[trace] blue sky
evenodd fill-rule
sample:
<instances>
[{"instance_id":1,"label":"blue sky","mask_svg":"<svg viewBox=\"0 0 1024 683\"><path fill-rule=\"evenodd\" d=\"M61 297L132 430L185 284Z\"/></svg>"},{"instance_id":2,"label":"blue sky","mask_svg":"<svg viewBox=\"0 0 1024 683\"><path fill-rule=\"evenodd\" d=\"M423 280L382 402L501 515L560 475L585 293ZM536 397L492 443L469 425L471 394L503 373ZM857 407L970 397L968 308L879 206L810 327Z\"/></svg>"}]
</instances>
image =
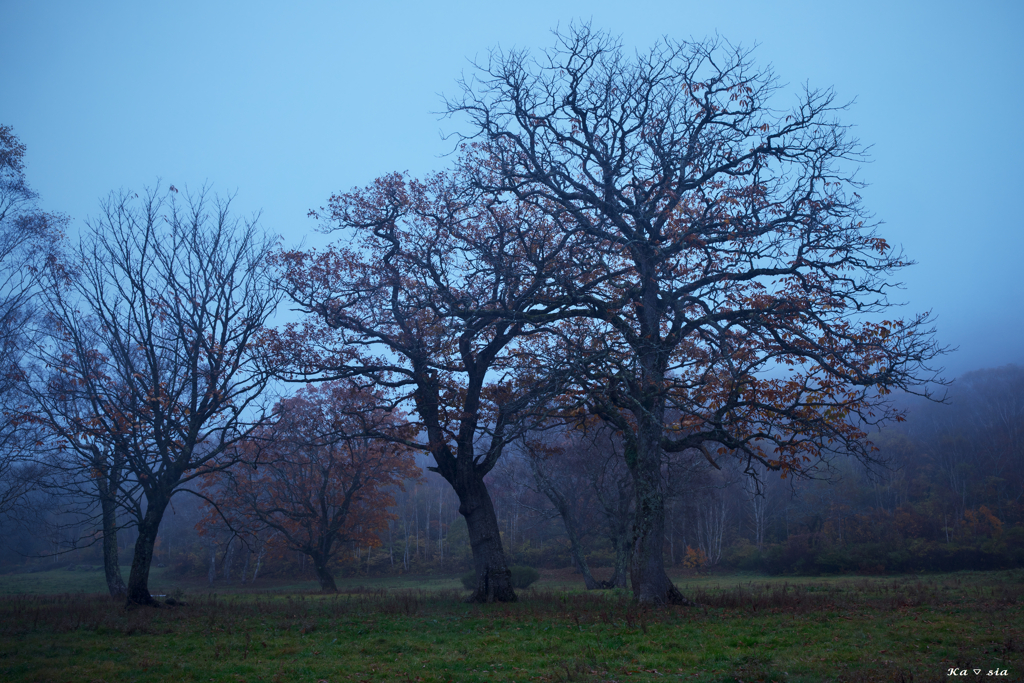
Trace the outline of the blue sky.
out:
<instances>
[{"instance_id":1,"label":"blue sky","mask_svg":"<svg viewBox=\"0 0 1024 683\"><path fill-rule=\"evenodd\" d=\"M784 84L834 87L840 99L857 101L842 118L871 149L872 162L861 168L866 206L885 224L880 232L891 242L901 244L918 265L901 274L908 311L934 310L941 342L961 349L946 359L948 374L1024 360L1024 224L1019 205L1024 195L1024 5L1017 1L961 3L943 2L543 2L493 3L28 2L0 0L0 122L11 125L27 147L28 177L46 209L70 214L76 227L97 211L99 199L115 188L139 189L157 182L194 187L209 181L218 192L237 192L235 208L246 213L261 210L265 229L284 235L288 244L321 242L306 212L330 196L396 169L421 174L443 166L451 145L440 134L458 129L458 121L440 120L441 94L457 94L456 79L493 46L541 49L551 44L550 29L580 18L620 36L626 46L645 49L664 34L680 40L718 34L735 44L754 46L758 64L771 64Z\"/></svg>"}]
</instances>

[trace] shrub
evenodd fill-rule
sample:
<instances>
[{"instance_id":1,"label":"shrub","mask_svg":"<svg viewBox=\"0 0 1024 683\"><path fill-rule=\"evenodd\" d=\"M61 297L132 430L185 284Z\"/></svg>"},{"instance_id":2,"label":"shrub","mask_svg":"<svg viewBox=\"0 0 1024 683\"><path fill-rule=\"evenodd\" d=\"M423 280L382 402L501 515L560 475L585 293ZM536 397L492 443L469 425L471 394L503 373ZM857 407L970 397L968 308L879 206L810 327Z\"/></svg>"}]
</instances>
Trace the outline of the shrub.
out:
<instances>
[{"instance_id":1,"label":"shrub","mask_svg":"<svg viewBox=\"0 0 1024 683\"><path fill-rule=\"evenodd\" d=\"M847 571L850 567L850 559L848 555L839 549L831 549L815 553L814 554L813 549L806 556L802 557L798 560L803 562L805 573L814 573L835 574Z\"/></svg>"},{"instance_id":2,"label":"shrub","mask_svg":"<svg viewBox=\"0 0 1024 683\"><path fill-rule=\"evenodd\" d=\"M512 583L515 588L523 589L527 588L539 579L539 572L534 568L526 566L512 566L510 568L512 575Z\"/></svg>"},{"instance_id":3,"label":"shrub","mask_svg":"<svg viewBox=\"0 0 1024 683\"><path fill-rule=\"evenodd\" d=\"M204 563L193 553L184 553L180 555L172 566L171 573L176 576L181 577L205 575L207 568Z\"/></svg>"},{"instance_id":4,"label":"shrub","mask_svg":"<svg viewBox=\"0 0 1024 683\"><path fill-rule=\"evenodd\" d=\"M554 540L549 540L537 545L525 545L517 549L515 555L518 560L528 566L541 567L550 569L571 567L573 564L568 547ZM587 557L589 562L594 553ZM595 565L591 566L602 566L599 564Z\"/></svg>"},{"instance_id":5,"label":"shrub","mask_svg":"<svg viewBox=\"0 0 1024 683\"><path fill-rule=\"evenodd\" d=\"M527 588L539 579L539 573L536 569L526 566L510 566L513 587L519 589L523 589ZM467 590L472 590L476 588L476 572L472 571L463 575L460 579L462 583Z\"/></svg>"},{"instance_id":6,"label":"shrub","mask_svg":"<svg viewBox=\"0 0 1024 683\"><path fill-rule=\"evenodd\" d=\"M747 539L740 537L736 542L724 550L722 559L720 563L723 567L748 571L759 571L763 569L762 554L754 544L750 543Z\"/></svg>"}]
</instances>

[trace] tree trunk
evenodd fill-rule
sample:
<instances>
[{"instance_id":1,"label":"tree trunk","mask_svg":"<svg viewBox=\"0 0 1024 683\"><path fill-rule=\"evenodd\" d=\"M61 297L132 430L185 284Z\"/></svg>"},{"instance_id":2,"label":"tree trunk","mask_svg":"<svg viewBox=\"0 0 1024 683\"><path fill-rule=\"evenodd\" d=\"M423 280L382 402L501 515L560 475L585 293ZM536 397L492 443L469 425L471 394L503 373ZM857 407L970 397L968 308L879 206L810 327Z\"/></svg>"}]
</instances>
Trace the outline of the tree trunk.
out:
<instances>
[{"instance_id":1,"label":"tree trunk","mask_svg":"<svg viewBox=\"0 0 1024 683\"><path fill-rule=\"evenodd\" d=\"M426 519L425 521L424 538L424 557L428 562L430 559L431 552L430 531L430 515L431 509L430 502L426 495L424 495L425 502L424 507Z\"/></svg>"},{"instance_id":2,"label":"tree trunk","mask_svg":"<svg viewBox=\"0 0 1024 683\"><path fill-rule=\"evenodd\" d=\"M256 560L256 564L253 573L252 578L250 583L254 583L258 576L258 573L261 567L262 561L265 554L265 548L261 546L258 552Z\"/></svg>"},{"instance_id":3,"label":"tree trunk","mask_svg":"<svg viewBox=\"0 0 1024 683\"><path fill-rule=\"evenodd\" d=\"M629 528L626 527L620 530L615 541L615 562L614 573L610 581L612 588L626 588L631 554L632 550L632 541Z\"/></svg>"},{"instance_id":4,"label":"tree trunk","mask_svg":"<svg viewBox=\"0 0 1024 683\"><path fill-rule=\"evenodd\" d=\"M663 427L661 419L665 410L661 399L661 410L642 411L638 418L638 433L635 443L627 446L627 464L633 476L635 502L634 539L630 575L635 599L642 604L690 604L668 578L664 568L665 511L661 469L661 438Z\"/></svg>"},{"instance_id":5,"label":"tree trunk","mask_svg":"<svg viewBox=\"0 0 1024 683\"><path fill-rule=\"evenodd\" d=\"M230 578L234 557L234 545L235 536L232 536L227 543L224 560L222 564L222 573L225 584L230 584Z\"/></svg>"},{"instance_id":6,"label":"tree trunk","mask_svg":"<svg viewBox=\"0 0 1024 683\"><path fill-rule=\"evenodd\" d=\"M418 501L418 496L415 488L414 490L413 498L414 512L415 549L415 555L417 559L421 557L419 538L419 528Z\"/></svg>"},{"instance_id":7,"label":"tree trunk","mask_svg":"<svg viewBox=\"0 0 1024 683\"><path fill-rule=\"evenodd\" d=\"M574 524L573 525L564 515L563 520L570 542L570 550L572 558L574 562L583 576L585 585L588 590L607 589L612 588L613 584L608 581L597 581L593 576L586 560L584 551Z\"/></svg>"},{"instance_id":8,"label":"tree trunk","mask_svg":"<svg viewBox=\"0 0 1024 683\"><path fill-rule=\"evenodd\" d=\"M500 529L491 498L481 477L473 476L467 484L456 488L460 503L459 511L466 519L477 578L477 588L467 601L472 602L514 602L517 598L511 580L511 573L507 565L500 536Z\"/></svg>"},{"instance_id":9,"label":"tree trunk","mask_svg":"<svg viewBox=\"0 0 1024 683\"><path fill-rule=\"evenodd\" d=\"M530 464L535 480L542 492L554 506L562 519L568 537L570 541L570 551L574 564L583 575L585 586L588 590L604 589L613 588L615 584L610 581L600 581L595 580L588 565L579 535L568 504L565 499L541 469L536 461L531 458Z\"/></svg>"},{"instance_id":10,"label":"tree trunk","mask_svg":"<svg viewBox=\"0 0 1024 683\"><path fill-rule=\"evenodd\" d=\"M245 561L242 569L240 582L243 586L246 583L246 579L248 574L252 552L251 548L246 548L245 557Z\"/></svg>"},{"instance_id":11,"label":"tree trunk","mask_svg":"<svg viewBox=\"0 0 1024 683\"><path fill-rule=\"evenodd\" d=\"M105 477L100 477L97 481L101 506L103 542L103 556L106 581L110 595L114 598L124 598L127 594L127 588L120 573L117 539L116 508L114 498L111 494Z\"/></svg>"},{"instance_id":12,"label":"tree trunk","mask_svg":"<svg viewBox=\"0 0 1024 683\"><path fill-rule=\"evenodd\" d=\"M700 510L698 521L698 539L700 548L704 553L709 566L716 565L721 558L722 550L722 541L726 524L726 510L724 496L720 499L716 497L709 501L705 500Z\"/></svg>"},{"instance_id":13,"label":"tree trunk","mask_svg":"<svg viewBox=\"0 0 1024 683\"><path fill-rule=\"evenodd\" d=\"M145 514L138 527L138 532L127 590L127 605L148 605L155 606L159 604L150 594L148 583L154 548L161 520L169 500L164 497L155 501L150 500Z\"/></svg>"},{"instance_id":14,"label":"tree trunk","mask_svg":"<svg viewBox=\"0 0 1024 683\"><path fill-rule=\"evenodd\" d=\"M492 463L484 468L477 465L474 436L477 432L479 400L487 363L477 366L476 374L471 375L463 410L463 417L458 436L457 456L449 450L448 440L440 426L438 390L431 370L424 369L420 376L416 397L417 410L426 426L437 471L454 489L459 499L459 511L466 521L477 578L477 588L467 601L472 602L513 602L517 599L503 549L499 526L493 504L483 478L501 453L500 446L485 458Z\"/></svg>"},{"instance_id":15,"label":"tree trunk","mask_svg":"<svg viewBox=\"0 0 1024 683\"><path fill-rule=\"evenodd\" d=\"M314 568L320 585L321 591L327 593L337 593L338 590L333 576L328 567L328 559L322 557L318 555L311 555L314 564Z\"/></svg>"},{"instance_id":16,"label":"tree trunk","mask_svg":"<svg viewBox=\"0 0 1024 683\"><path fill-rule=\"evenodd\" d=\"M575 565L583 576L585 585L588 590L605 589L613 587L610 582L600 581L595 580L588 565L579 535L575 524L571 517L570 511L563 498L556 493L554 498L550 493L548 496L560 514L570 542L570 552Z\"/></svg>"},{"instance_id":17,"label":"tree trunk","mask_svg":"<svg viewBox=\"0 0 1024 683\"><path fill-rule=\"evenodd\" d=\"M403 522L403 569L408 570L410 557L409 550L408 517L408 497L403 506L403 514L402 518Z\"/></svg>"},{"instance_id":18,"label":"tree trunk","mask_svg":"<svg viewBox=\"0 0 1024 683\"><path fill-rule=\"evenodd\" d=\"M210 560L208 570L208 583L211 587L216 579L216 555L217 549L215 540L211 537L210 542Z\"/></svg>"}]
</instances>

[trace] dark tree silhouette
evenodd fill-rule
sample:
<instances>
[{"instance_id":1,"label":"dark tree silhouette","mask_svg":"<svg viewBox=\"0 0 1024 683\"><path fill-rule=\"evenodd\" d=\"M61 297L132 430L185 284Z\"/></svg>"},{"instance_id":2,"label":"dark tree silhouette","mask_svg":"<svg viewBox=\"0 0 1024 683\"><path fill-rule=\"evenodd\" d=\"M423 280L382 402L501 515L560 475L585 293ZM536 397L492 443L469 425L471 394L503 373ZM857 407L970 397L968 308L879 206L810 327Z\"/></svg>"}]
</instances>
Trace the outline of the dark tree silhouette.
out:
<instances>
[{"instance_id":1,"label":"dark tree silhouette","mask_svg":"<svg viewBox=\"0 0 1024 683\"><path fill-rule=\"evenodd\" d=\"M38 195L29 187L25 175L24 156L27 148L18 140L10 126L0 124L0 514L10 511L32 486L39 471L35 461L38 435L29 416L32 409L31 400L22 393L19 386L23 370L23 357L30 343L30 323L34 313L32 297L39 292L40 277L45 266L59 254L67 218L41 211L36 202Z\"/></svg>"},{"instance_id":2,"label":"dark tree silhouette","mask_svg":"<svg viewBox=\"0 0 1024 683\"><path fill-rule=\"evenodd\" d=\"M552 348L551 366L573 366L583 403L622 433L635 491L636 524L631 573L634 596L643 603L683 602L663 569L664 509L663 452L695 450L710 459L732 456L789 474L830 449L870 458L864 427L899 417L884 401L890 389L916 390L935 375L926 366L940 351L932 340L927 316L889 317L892 274L908 262L877 234L857 195L852 168L864 153L837 118L833 91L804 89L788 112L772 102L781 88L770 70L755 68L748 52L717 39L700 42L664 41L630 57L611 36L577 25L557 34L555 47L534 58L524 51L493 52L463 84L463 96L449 103L450 114L468 118L475 159L466 165L476 187L543 215L574 263L555 274L566 304L584 309L590 324L576 322Z\"/></svg>"},{"instance_id":3,"label":"dark tree silhouette","mask_svg":"<svg viewBox=\"0 0 1024 683\"><path fill-rule=\"evenodd\" d=\"M92 318L78 314L67 306L68 271L61 264L54 272L55 279L45 298L51 312L42 328L24 386L34 409L28 420L39 428L47 447L39 452L46 469L38 484L52 495L70 501L81 501L73 506L85 533L74 546L95 542L91 533L97 520L101 529L105 576L110 596L124 598L128 590L121 576L117 538L118 531L124 526L118 519L134 520L141 493L137 481L129 475L126 442L144 437L143 433L132 429L132 414L142 409L136 405L131 413L119 415L116 409L126 407L127 391L107 374L107 358L98 349L103 348L103 337ZM63 319L76 321L72 327L59 323ZM112 405L109 397L118 397L121 406ZM144 448L144 444L135 444L133 448Z\"/></svg>"},{"instance_id":4,"label":"dark tree silhouette","mask_svg":"<svg viewBox=\"0 0 1024 683\"><path fill-rule=\"evenodd\" d=\"M48 319L59 340L40 352L54 354L47 361L66 375L61 387L76 410L50 413L53 426L77 449L91 450L100 463L84 457L83 467L113 466L118 458L143 495L127 502L138 531L127 592L128 604L155 604L147 584L159 524L172 497L196 477L230 467L238 453L232 446L264 421L266 412L258 401L273 375L262 347L264 325L279 301L268 280L268 256L271 243L256 227L256 220L242 221L231 216L228 200L212 200L205 189L182 197L172 188L164 195L152 190L143 199L127 191L109 195L65 267L54 278L67 278L67 286L50 290L47 302Z\"/></svg>"},{"instance_id":5,"label":"dark tree silhouette","mask_svg":"<svg viewBox=\"0 0 1024 683\"><path fill-rule=\"evenodd\" d=\"M525 456L537 490L549 500L561 519L570 543L570 553L576 566L582 574L587 590L626 588L629 556L632 548L632 484L622 458L621 447L609 429L598 422L568 430L550 430L524 439ZM584 538L588 535L604 536L616 554L611 579L601 581L594 578L587 561Z\"/></svg>"},{"instance_id":6,"label":"dark tree silhouette","mask_svg":"<svg viewBox=\"0 0 1024 683\"><path fill-rule=\"evenodd\" d=\"M466 186L458 174L440 175L421 183L395 175L384 177L368 188L332 197L328 209L321 210L327 229L343 231L344 239L326 252L292 252L281 255L287 296L308 316L304 325L293 326L283 335L281 347L297 378L362 378L387 394L394 405L404 404L426 439L405 444L431 454L437 471L456 491L468 528L478 580L474 601L510 601L516 599L491 498L484 482L507 446L527 429L530 406L548 391L545 384L517 372L518 342L536 332L553 310L544 305L552 271L559 267L560 250L549 248L542 218L529 206L509 208Z\"/></svg>"}]
</instances>

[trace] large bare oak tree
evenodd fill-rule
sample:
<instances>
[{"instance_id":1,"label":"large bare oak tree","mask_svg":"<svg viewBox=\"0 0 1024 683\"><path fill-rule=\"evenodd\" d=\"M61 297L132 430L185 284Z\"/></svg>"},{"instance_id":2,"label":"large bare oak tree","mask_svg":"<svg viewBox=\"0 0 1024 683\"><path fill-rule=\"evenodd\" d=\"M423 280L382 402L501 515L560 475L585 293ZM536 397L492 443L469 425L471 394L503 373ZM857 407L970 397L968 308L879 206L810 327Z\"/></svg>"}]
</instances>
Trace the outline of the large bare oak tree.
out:
<instances>
[{"instance_id":1,"label":"large bare oak tree","mask_svg":"<svg viewBox=\"0 0 1024 683\"><path fill-rule=\"evenodd\" d=\"M927 365L938 354L926 315L896 316L888 296L894 273L908 262L879 235L860 201L853 174L864 152L841 122L833 91L802 89L789 107L778 103L783 89L769 69L755 67L749 53L718 39L696 42L661 41L649 51L627 54L616 39L582 24L556 34L556 46L542 53L493 51L463 83L463 94L448 104L451 115L469 119L466 135L477 155L467 167L481 190L532 208L557 230L575 262L558 273L564 304L584 309L587 322L575 321L551 348L551 365L572 366L586 407L615 426L626 442L626 459L634 480L636 521L631 573L634 596L643 603L684 602L663 568L665 493L661 467L663 451L695 450L708 458L735 457L788 473L830 450L870 457L865 428L899 416L884 403L890 389L917 390L933 376Z\"/></svg>"},{"instance_id":2,"label":"large bare oak tree","mask_svg":"<svg viewBox=\"0 0 1024 683\"><path fill-rule=\"evenodd\" d=\"M467 186L459 174L439 174L423 183L395 175L383 177L367 188L335 196L321 213L327 229L339 231L345 238L325 252L291 252L282 255L283 282L290 300L307 315L304 324L291 327L282 337L282 349L296 378L360 378L386 394L393 405L404 405L423 436L404 444L431 454L435 470L453 487L460 500L460 511L467 523L478 580L473 601L511 601L516 599L493 505L484 480L509 444L528 430L530 408L548 392L548 385L518 372L517 350L522 339L535 334L556 311L545 304L552 272L558 269L562 253L543 231L543 217L527 205L508 207Z\"/></svg>"}]
</instances>

